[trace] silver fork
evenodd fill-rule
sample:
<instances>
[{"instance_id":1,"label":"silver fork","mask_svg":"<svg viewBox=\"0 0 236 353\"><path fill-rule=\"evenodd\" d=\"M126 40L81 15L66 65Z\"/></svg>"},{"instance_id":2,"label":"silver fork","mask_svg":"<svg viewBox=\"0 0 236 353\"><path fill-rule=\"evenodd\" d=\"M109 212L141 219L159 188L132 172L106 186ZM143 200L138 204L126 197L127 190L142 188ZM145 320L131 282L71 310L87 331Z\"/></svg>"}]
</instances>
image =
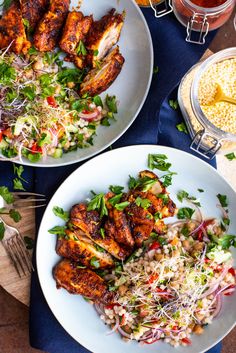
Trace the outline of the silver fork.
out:
<instances>
[{"instance_id":1,"label":"silver fork","mask_svg":"<svg viewBox=\"0 0 236 353\"><path fill-rule=\"evenodd\" d=\"M29 252L25 245L24 241L21 235L17 229L9 225L0 217L0 223L1 221L4 225L5 229L4 239L3 237L2 243L14 266L19 276L20 277L25 276L30 273L33 268L31 260L31 257Z\"/></svg>"},{"instance_id":2,"label":"silver fork","mask_svg":"<svg viewBox=\"0 0 236 353\"><path fill-rule=\"evenodd\" d=\"M10 209L14 208L15 209L29 209L43 207L47 204L43 203L47 200L46 199L44 195L35 193L27 192L13 192L12 194L14 198L13 202L12 204L8 204L4 201L2 197L0 197L0 208ZM37 203L32 205L28 203Z\"/></svg>"}]
</instances>

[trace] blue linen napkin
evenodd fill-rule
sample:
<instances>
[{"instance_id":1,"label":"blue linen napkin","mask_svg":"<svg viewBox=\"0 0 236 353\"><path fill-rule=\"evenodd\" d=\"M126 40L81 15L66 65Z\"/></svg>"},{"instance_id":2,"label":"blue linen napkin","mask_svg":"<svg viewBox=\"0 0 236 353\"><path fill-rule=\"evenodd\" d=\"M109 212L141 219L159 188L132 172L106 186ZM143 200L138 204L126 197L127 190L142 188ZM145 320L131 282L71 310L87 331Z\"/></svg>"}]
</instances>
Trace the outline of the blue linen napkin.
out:
<instances>
[{"instance_id":1,"label":"blue linen napkin","mask_svg":"<svg viewBox=\"0 0 236 353\"><path fill-rule=\"evenodd\" d=\"M113 146L113 148L135 144L157 144L159 114L162 101L178 82L188 69L198 61L208 46L215 33L210 33L204 46L193 45L185 42L186 29L181 26L173 16L170 16L156 20L151 9L145 9L143 11L151 31L153 41L155 56L155 63L159 68L158 74L154 75L149 95L137 119L124 135ZM89 351L76 342L68 335L57 321L51 312L43 296L38 280L37 271L32 275L31 290L30 321L30 342L33 347L52 353L84 353ZM35 191L43 193L50 198L65 178L81 164L76 164L71 166L49 169L36 168ZM163 123L163 124L166 128L164 132L161 136L161 144L168 145L170 135L180 134L174 126ZM39 225L42 216L43 210L37 210L37 225ZM172 145L173 147L182 148L182 140L178 140L178 143ZM211 353L220 353L220 348L218 345L217 349L209 351ZM189 152L188 144L183 148Z\"/></svg>"}]
</instances>

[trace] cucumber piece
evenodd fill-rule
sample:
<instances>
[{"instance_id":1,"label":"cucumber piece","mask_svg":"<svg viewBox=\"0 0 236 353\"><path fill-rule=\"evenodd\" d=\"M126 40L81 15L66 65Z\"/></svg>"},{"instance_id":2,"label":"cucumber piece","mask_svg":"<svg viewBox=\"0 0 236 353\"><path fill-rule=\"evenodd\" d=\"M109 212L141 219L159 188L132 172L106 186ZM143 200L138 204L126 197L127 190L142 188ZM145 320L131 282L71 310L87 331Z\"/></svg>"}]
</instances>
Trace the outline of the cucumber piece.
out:
<instances>
[{"instance_id":1,"label":"cucumber piece","mask_svg":"<svg viewBox=\"0 0 236 353\"><path fill-rule=\"evenodd\" d=\"M14 130L14 134L15 136L19 136L22 130L25 126L25 124L28 124L32 126L33 125L35 125L36 121L34 117L26 117L20 116L17 120L15 124Z\"/></svg>"},{"instance_id":2,"label":"cucumber piece","mask_svg":"<svg viewBox=\"0 0 236 353\"><path fill-rule=\"evenodd\" d=\"M5 138L3 138L0 143L0 149L4 149L8 147L10 145L3 139Z\"/></svg>"},{"instance_id":3,"label":"cucumber piece","mask_svg":"<svg viewBox=\"0 0 236 353\"><path fill-rule=\"evenodd\" d=\"M61 148L57 148L52 156L54 158L61 158L63 153L63 150Z\"/></svg>"}]
</instances>

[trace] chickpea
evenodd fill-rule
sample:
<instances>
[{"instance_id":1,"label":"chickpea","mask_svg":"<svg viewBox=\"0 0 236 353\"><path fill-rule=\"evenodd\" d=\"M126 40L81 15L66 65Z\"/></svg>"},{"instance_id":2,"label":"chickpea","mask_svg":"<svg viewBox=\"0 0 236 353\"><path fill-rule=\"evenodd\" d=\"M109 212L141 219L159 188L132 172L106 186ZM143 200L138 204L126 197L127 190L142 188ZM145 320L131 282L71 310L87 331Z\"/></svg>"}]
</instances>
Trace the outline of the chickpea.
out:
<instances>
[{"instance_id":1,"label":"chickpea","mask_svg":"<svg viewBox=\"0 0 236 353\"><path fill-rule=\"evenodd\" d=\"M125 294L127 292L128 288L126 285L121 285L120 287L119 285L118 291L121 296Z\"/></svg>"},{"instance_id":2,"label":"chickpea","mask_svg":"<svg viewBox=\"0 0 236 353\"><path fill-rule=\"evenodd\" d=\"M42 70L43 68L43 64L42 60L37 60L33 65L33 69L36 70Z\"/></svg>"},{"instance_id":3,"label":"chickpea","mask_svg":"<svg viewBox=\"0 0 236 353\"><path fill-rule=\"evenodd\" d=\"M29 69L25 71L25 77L29 79L33 77L33 70L31 69Z\"/></svg>"},{"instance_id":4,"label":"chickpea","mask_svg":"<svg viewBox=\"0 0 236 353\"><path fill-rule=\"evenodd\" d=\"M174 257L178 257L180 254L181 253L177 250L173 250L172 253L173 258Z\"/></svg>"},{"instance_id":5,"label":"chickpea","mask_svg":"<svg viewBox=\"0 0 236 353\"><path fill-rule=\"evenodd\" d=\"M193 323L192 323L187 327L190 328L192 331L193 329L196 325Z\"/></svg>"},{"instance_id":6,"label":"chickpea","mask_svg":"<svg viewBox=\"0 0 236 353\"><path fill-rule=\"evenodd\" d=\"M56 95L60 93L61 89L61 86L59 85L58 84L55 88L55 93Z\"/></svg>"},{"instance_id":7,"label":"chickpea","mask_svg":"<svg viewBox=\"0 0 236 353\"><path fill-rule=\"evenodd\" d=\"M75 87L75 83L73 82L68 82L67 85L67 87L71 89Z\"/></svg>"},{"instance_id":8,"label":"chickpea","mask_svg":"<svg viewBox=\"0 0 236 353\"><path fill-rule=\"evenodd\" d=\"M222 230L220 226L215 226L214 225L213 230L216 236L217 235L221 235L222 234Z\"/></svg>"},{"instance_id":9,"label":"chickpea","mask_svg":"<svg viewBox=\"0 0 236 353\"><path fill-rule=\"evenodd\" d=\"M193 329L193 332L198 335L201 335L204 331L203 327L200 325L198 325L196 324Z\"/></svg>"},{"instance_id":10,"label":"chickpea","mask_svg":"<svg viewBox=\"0 0 236 353\"><path fill-rule=\"evenodd\" d=\"M159 253L155 253L154 256L155 260L158 261L162 260L164 256L164 255Z\"/></svg>"},{"instance_id":11,"label":"chickpea","mask_svg":"<svg viewBox=\"0 0 236 353\"><path fill-rule=\"evenodd\" d=\"M198 312L194 314L196 315L194 316L199 320L197 321L202 321L204 317L204 315Z\"/></svg>"},{"instance_id":12,"label":"chickpea","mask_svg":"<svg viewBox=\"0 0 236 353\"><path fill-rule=\"evenodd\" d=\"M189 241L187 240L185 240L182 242L184 249L188 251L190 248L191 247Z\"/></svg>"},{"instance_id":13,"label":"chickpea","mask_svg":"<svg viewBox=\"0 0 236 353\"><path fill-rule=\"evenodd\" d=\"M203 242L196 242L193 247L193 249L197 251L201 251L202 250L204 246Z\"/></svg>"},{"instance_id":14,"label":"chickpea","mask_svg":"<svg viewBox=\"0 0 236 353\"><path fill-rule=\"evenodd\" d=\"M188 224L188 228L189 232L193 231L196 227L196 224L193 222L189 222Z\"/></svg>"}]
</instances>

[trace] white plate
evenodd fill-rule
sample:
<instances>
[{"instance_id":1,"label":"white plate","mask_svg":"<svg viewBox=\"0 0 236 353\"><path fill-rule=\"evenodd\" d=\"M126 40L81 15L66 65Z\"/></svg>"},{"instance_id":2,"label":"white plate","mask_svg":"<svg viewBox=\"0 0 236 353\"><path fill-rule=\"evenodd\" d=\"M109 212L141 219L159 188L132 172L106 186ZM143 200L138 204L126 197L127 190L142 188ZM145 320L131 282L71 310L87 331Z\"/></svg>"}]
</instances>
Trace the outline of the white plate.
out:
<instances>
[{"instance_id":1,"label":"white plate","mask_svg":"<svg viewBox=\"0 0 236 353\"><path fill-rule=\"evenodd\" d=\"M21 164L34 166L47 167L54 167L71 164L84 160L100 152L109 146L121 136L125 132L135 119L140 111L144 103L148 93L151 82L153 70L153 49L151 36L147 24L143 15L136 3L132 0L83 0L81 10L85 15L93 14L96 20L102 17L110 9L114 7L119 12L126 11L126 18L119 42L120 49L125 59L125 63L121 72L118 77L108 90L101 95L103 97L107 94L116 96L119 102L117 120L109 127L100 126L97 130L97 135L94 139L94 146L65 154L59 159L54 159L50 156L44 161L40 161L37 163L32 163L28 160L24 158ZM71 8L78 5L78 0L71 0Z\"/></svg>"},{"instance_id":2,"label":"white plate","mask_svg":"<svg viewBox=\"0 0 236 353\"><path fill-rule=\"evenodd\" d=\"M236 233L236 219L235 215L236 203L236 194L223 178L218 174L216 170L201 160L182 151L166 147L149 145L140 145L121 148L100 155L84 164L66 179L54 195L46 210L40 227L37 244L37 268L42 289L49 306L57 319L67 332L77 341L94 353L141 353L156 352L169 353L180 352L197 353L205 351L215 344L227 334L235 324L236 300L236 295L228 297L224 302L222 312L212 325L208 326L202 336L193 336L193 346L174 348L167 344L161 343L142 346L135 342L125 343L116 333L107 337L108 328L99 318L92 305L86 303L82 297L70 294L63 289L57 290L52 274L52 269L60 258L55 251L56 237L48 233L48 229L63 223L60 219L53 215L52 208L56 205L68 210L76 203L85 200L90 194L90 190L97 192L106 192L110 184L117 185L127 185L129 175L136 176L139 171L147 168L147 153L162 153L167 155L172 165L171 170L179 174L174 176L173 185L169 187L170 195L178 205L176 194L181 188L196 196L200 196L205 216L210 217L220 217L220 211L216 207L218 193L227 195L229 200L229 214L231 219L230 234ZM200 194L196 191L200 187L206 191Z\"/></svg>"}]
</instances>

